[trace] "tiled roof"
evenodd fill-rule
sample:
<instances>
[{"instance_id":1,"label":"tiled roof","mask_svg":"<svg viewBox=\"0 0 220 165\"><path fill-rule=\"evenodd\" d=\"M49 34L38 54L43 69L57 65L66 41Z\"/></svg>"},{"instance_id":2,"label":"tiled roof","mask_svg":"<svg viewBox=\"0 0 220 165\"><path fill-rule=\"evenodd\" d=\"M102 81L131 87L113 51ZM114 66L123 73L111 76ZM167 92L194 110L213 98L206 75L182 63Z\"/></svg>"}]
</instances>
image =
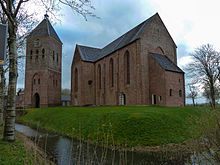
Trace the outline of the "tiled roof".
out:
<instances>
[{"instance_id":1,"label":"tiled roof","mask_svg":"<svg viewBox=\"0 0 220 165\"><path fill-rule=\"evenodd\" d=\"M180 73L184 73L174 62L167 57L167 56L154 53L150 53L148 54L152 55L153 58L159 63L161 67L168 71L178 72Z\"/></svg>"},{"instance_id":2,"label":"tiled roof","mask_svg":"<svg viewBox=\"0 0 220 165\"><path fill-rule=\"evenodd\" d=\"M47 17L45 17L43 21L31 32L29 36L38 36L49 35L54 38L61 43L62 43L60 39L55 31Z\"/></svg>"},{"instance_id":3,"label":"tiled roof","mask_svg":"<svg viewBox=\"0 0 220 165\"><path fill-rule=\"evenodd\" d=\"M91 62L95 62L121 48L133 42L138 39L139 39L139 35L147 25L150 21L156 14L155 15L146 20L123 35L112 42L108 44L108 45L101 49L89 47L83 46L78 45L78 47L82 57L82 60Z\"/></svg>"},{"instance_id":4,"label":"tiled roof","mask_svg":"<svg viewBox=\"0 0 220 165\"><path fill-rule=\"evenodd\" d=\"M97 57L99 57L101 54L101 49L90 47L85 46L77 45L79 49L81 56L84 61L92 62L96 61Z\"/></svg>"}]
</instances>

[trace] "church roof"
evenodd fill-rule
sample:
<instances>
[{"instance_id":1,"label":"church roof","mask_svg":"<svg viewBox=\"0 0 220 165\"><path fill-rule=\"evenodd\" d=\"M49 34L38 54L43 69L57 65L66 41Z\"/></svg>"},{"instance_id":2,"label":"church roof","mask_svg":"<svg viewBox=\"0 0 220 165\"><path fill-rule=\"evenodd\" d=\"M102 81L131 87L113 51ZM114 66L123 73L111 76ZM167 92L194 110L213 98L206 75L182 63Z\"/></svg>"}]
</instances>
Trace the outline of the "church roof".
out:
<instances>
[{"instance_id":1,"label":"church roof","mask_svg":"<svg viewBox=\"0 0 220 165\"><path fill-rule=\"evenodd\" d=\"M29 36L41 36L48 35L54 38L61 43L62 43L60 39L55 31L47 17L45 15L45 17L41 23L31 32Z\"/></svg>"},{"instance_id":2,"label":"church roof","mask_svg":"<svg viewBox=\"0 0 220 165\"><path fill-rule=\"evenodd\" d=\"M91 62L95 62L98 56L101 56L101 49L91 47L79 45L77 45L79 49L82 59L85 61Z\"/></svg>"},{"instance_id":3,"label":"church roof","mask_svg":"<svg viewBox=\"0 0 220 165\"><path fill-rule=\"evenodd\" d=\"M101 49L89 47L83 46L78 45L78 47L82 57L82 60L91 62L95 62L118 50L137 40L138 39L140 34L150 21L156 14L146 20L129 31L112 42L108 44L108 45Z\"/></svg>"},{"instance_id":4,"label":"church roof","mask_svg":"<svg viewBox=\"0 0 220 165\"><path fill-rule=\"evenodd\" d=\"M149 53L160 65L162 68L168 71L171 71L180 73L184 73L174 62L167 57L167 56L154 53Z\"/></svg>"}]
</instances>

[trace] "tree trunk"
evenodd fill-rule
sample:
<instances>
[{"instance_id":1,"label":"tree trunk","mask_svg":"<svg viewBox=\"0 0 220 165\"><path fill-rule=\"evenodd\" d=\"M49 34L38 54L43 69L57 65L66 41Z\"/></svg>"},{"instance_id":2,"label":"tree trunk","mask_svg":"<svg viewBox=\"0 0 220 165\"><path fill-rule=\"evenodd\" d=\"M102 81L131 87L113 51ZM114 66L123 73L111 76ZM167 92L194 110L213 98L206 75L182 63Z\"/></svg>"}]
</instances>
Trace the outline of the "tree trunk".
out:
<instances>
[{"instance_id":1,"label":"tree trunk","mask_svg":"<svg viewBox=\"0 0 220 165\"><path fill-rule=\"evenodd\" d=\"M4 105L5 91L5 79L4 70L3 66L0 66L0 74L1 78L0 87L0 126L4 125L3 124L3 117Z\"/></svg>"},{"instance_id":2,"label":"tree trunk","mask_svg":"<svg viewBox=\"0 0 220 165\"><path fill-rule=\"evenodd\" d=\"M5 122L4 133L4 140L9 141L14 141L15 139L14 131L15 129L15 107L16 93L17 75L17 54L16 39L17 25L16 18L12 21L14 22L9 21L8 24L9 40L8 38L9 56L9 79L8 92L7 105Z\"/></svg>"},{"instance_id":3,"label":"tree trunk","mask_svg":"<svg viewBox=\"0 0 220 165\"><path fill-rule=\"evenodd\" d=\"M195 106L195 102L194 98L192 98L193 106Z\"/></svg>"},{"instance_id":4,"label":"tree trunk","mask_svg":"<svg viewBox=\"0 0 220 165\"><path fill-rule=\"evenodd\" d=\"M210 90L211 104L212 108L215 109L215 89L213 83L211 83L210 86Z\"/></svg>"}]
</instances>

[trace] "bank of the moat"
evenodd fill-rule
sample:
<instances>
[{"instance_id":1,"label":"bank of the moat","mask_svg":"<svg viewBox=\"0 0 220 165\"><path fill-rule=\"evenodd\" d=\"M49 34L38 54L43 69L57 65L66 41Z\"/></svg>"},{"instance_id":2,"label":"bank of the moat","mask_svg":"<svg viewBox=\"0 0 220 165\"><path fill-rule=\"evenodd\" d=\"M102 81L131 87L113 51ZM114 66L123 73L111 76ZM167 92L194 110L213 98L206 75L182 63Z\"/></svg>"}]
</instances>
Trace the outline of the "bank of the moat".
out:
<instances>
[{"instance_id":1,"label":"bank of the moat","mask_svg":"<svg viewBox=\"0 0 220 165\"><path fill-rule=\"evenodd\" d=\"M197 139L207 129L215 125L212 119L213 115L212 111L205 107L185 107L181 108L155 107L97 107L87 108L83 107L34 109L28 111L27 115L23 116L20 121L33 126L38 129L48 130L47 132L59 134L69 138L79 142L77 146L87 146L89 144L96 148L101 146L102 150L101 154L101 158L108 156L109 157L115 156L109 151L117 152L119 157L132 157L137 154L141 155L145 154L144 158L152 158L155 160L149 160L143 159L143 161L152 162L159 160L167 162L171 160L175 163L175 160L180 160L184 163L189 160L192 160L190 156L196 146L193 140L189 140L192 138ZM84 148L83 152L87 153ZM143 134L139 134L142 130ZM170 136L174 134L177 136ZM138 141L144 139L144 141ZM81 140L76 140L76 138Z\"/></svg>"}]
</instances>

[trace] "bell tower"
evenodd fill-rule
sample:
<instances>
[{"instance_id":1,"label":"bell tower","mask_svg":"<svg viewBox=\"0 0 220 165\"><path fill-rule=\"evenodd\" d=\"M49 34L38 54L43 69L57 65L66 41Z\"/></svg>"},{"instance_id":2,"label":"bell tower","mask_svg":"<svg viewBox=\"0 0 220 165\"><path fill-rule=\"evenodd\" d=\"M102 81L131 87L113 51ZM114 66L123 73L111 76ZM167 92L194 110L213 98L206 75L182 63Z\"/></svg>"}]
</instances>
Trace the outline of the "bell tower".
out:
<instances>
[{"instance_id":1,"label":"bell tower","mask_svg":"<svg viewBox=\"0 0 220 165\"><path fill-rule=\"evenodd\" d=\"M33 30L27 38L26 43L26 55L25 78L25 86L24 103L26 108L35 107L35 108L42 107L58 106L61 105L61 86L62 64L62 43L60 39L51 24L46 13L45 16L41 23Z\"/></svg>"}]
</instances>

